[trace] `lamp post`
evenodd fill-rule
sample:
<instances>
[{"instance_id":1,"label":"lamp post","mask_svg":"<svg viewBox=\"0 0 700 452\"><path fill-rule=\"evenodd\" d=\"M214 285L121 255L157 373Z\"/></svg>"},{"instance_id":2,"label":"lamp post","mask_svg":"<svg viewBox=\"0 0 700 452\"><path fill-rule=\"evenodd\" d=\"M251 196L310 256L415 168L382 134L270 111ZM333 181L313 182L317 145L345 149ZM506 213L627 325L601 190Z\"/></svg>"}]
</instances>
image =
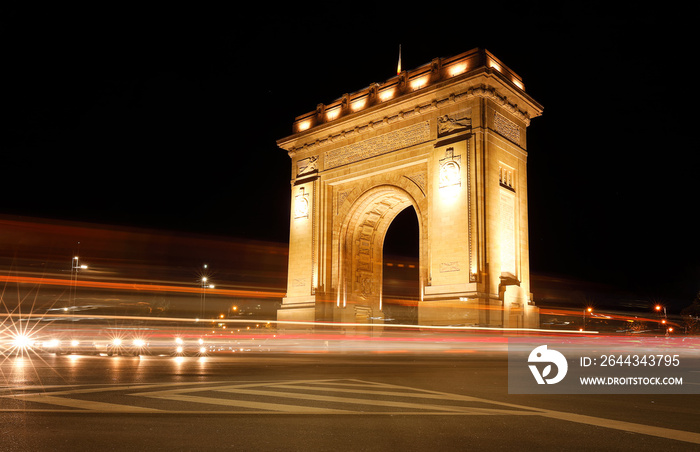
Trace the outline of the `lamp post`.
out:
<instances>
[{"instance_id":1,"label":"lamp post","mask_svg":"<svg viewBox=\"0 0 700 452\"><path fill-rule=\"evenodd\" d=\"M590 307L589 307L583 310L583 328L581 329L585 330L585 326L586 314L587 311L589 314L592 312L592 308Z\"/></svg>"},{"instance_id":2,"label":"lamp post","mask_svg":"<svg viewBox=\"0 0 700 452\"><path fill-rule=\"evenodd\" d=\"M205 311L205 307L206 289L213 289L215 286L212 284L208 284L208 278L205 276L201 278L201 288L202 288L200 304L200 318L204 318ZM206 269L206 264L205 267Z\"/></svg>"},{"instance_id":3,"label":"lamp post","mask_svg":"<svg viewBox=\"0 0 700 452\"><path fill-rule=\"evenodd\" d=\"M78 255L72 259L71 266L71 287L69 299L69 303L75 304L75 298L77 290L77 286L79 270L83 269L87 269L87 265L80 264Z\"/></svg>"},{"instance_id":4,"label":"lamp post","mask_svg":"<svg viewBox=\"0 0 700 452\"><path fill-rule=\"evenodd\" d=\"M670 329L672 332L672 328L668 328L667 325L667 316L666 307L659 304L655 305L655 307L656 312L660 315L662 310L663 310L663 317L659 324L662 324L665 328L666 326L666 335L668 335Z\"/></svg>"}]
</instances>

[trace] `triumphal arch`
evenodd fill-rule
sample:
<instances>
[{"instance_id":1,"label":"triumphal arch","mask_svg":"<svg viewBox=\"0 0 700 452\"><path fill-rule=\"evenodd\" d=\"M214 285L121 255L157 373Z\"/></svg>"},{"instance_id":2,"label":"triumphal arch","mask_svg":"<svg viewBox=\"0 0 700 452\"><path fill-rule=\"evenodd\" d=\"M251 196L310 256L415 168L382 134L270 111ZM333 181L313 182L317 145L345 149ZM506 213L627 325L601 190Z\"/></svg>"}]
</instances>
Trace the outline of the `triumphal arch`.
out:
<instances>
[{"instance_id":1,"label":"triumphal arch","mask_svg":"<svg viewBox=\"0 0 700 452\"><path fill-rule=\"evenodd\" d=\"M292 160L290 238L287 294L277 315L280 321L324 321L358 323L382 323L383 242L390 223L403 209L414 207L419 223L419 280L418 323L425 325L463 325L522 328L539 326L538 312L530 294L526 154L526 131L531 119L541 115L543 108L526 93L521 78L485 49L474 49L458 56L436 59L412 71L399 71L395 77L340 98L294 120L292 135L278 141L278 146L287 151Z\"/></svg>"}]
</instances>

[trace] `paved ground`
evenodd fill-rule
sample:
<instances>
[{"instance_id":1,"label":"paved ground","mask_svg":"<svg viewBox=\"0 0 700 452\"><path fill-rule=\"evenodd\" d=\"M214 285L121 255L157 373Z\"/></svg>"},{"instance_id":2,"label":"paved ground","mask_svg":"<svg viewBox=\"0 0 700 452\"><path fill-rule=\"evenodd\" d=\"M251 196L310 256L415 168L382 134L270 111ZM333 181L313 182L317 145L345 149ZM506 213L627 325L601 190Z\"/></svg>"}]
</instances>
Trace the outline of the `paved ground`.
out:
<instances>
[{"instance_id":1,"label":"paved ground","mask_svg":"<svg viewBox=\"0 0 700 452\"><path fill-rule=\"evenodd\" d=\"M578 395L509 395L507 387L507 359L504 353L481 352L426 354L259 354L177 358L164 356L128 357L39 355L32 359L6 358L0 368L0 451L72 450L355 450L565 450L689 450L700 448L700 396Z\"/></svg>"}]
</instances>

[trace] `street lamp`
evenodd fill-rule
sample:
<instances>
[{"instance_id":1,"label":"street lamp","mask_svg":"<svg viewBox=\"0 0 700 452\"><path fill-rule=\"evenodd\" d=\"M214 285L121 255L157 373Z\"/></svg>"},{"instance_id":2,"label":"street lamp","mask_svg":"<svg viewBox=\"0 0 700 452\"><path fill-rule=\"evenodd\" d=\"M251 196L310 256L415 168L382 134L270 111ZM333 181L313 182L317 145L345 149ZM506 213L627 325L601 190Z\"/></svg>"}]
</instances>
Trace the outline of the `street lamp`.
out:
<instances>
[{"instance_id":1,"label":"street lamp","mask_svg":"<svg viewBox=\"0 0 700 452\"><path fill-rule=\"evenodd\" d=\"M665 325L667 321L667 318L666 307L659 304L657 304L654 309L660 316L662 309L663 311L663 318L660 322L661 324ZM668 334L668 329L667 332Z\"/></svg>"},{"instance_id":2,"label":"street lamp","mask_svg":"<svg viewBox=\"0 0 700 452\"><path fill-rule=\"evenodd\" d=\"M583 326L582 330L585 330L585 324L586 316L586 312L590 313L588 314L592 313L592 307L589 307L583 310Z\"/></svg>"},{"instance_id":3,"label":"street lamp","mask_svg":"<svg viewBox=\"0 0 700 452\"><path fill-rule=\"evenodd\" d=\"M69 299L69 303L75 304L75 298L77 290L78 274L80 269L88 269L87 265L80 264L78 255L72 259L71 266L71 291Z\"/></svg>"},{"instance_id":4,"label":"street lamp","mask_svg":"<svg viewBox=\"0 0 700 452\"><path fill-rule=\"evenodd\" d=\"M216 287L212 284L208 284L208 279L206 276L201 278L201 286L202 290L201 295L200 312L201 310L200 317L204 318L205 309L205 305L206 289L212 289ZM205 267L206 269L206 264Z\"/></svg>"}]
</instances>

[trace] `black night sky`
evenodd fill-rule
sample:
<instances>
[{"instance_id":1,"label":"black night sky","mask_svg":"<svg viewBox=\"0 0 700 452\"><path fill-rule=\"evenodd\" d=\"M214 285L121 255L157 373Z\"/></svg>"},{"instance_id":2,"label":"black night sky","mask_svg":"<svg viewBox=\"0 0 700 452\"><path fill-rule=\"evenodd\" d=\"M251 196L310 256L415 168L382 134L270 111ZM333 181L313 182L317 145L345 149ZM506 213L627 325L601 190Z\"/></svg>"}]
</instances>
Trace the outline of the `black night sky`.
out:
<instances>
[{"instance_id":1,"label":"black night sky","mask_svg":"<svg viewBox=\"0 0 700 452\"><path fill-rule=\"evenodd\" d=\"M427 12L401 4L405 11L382 12L362 3L341 12L253 6L248 10L186 10L100 9L13 11L2 17L3 65L2 198L0 216L17 215L285 242L288 238L290 159L275 141L289 135L294 117L394 75L401 44L403 69L413 69L439 57L453 56L479 46L488 49L523 78L527 92L545 107L543 116L533 120L528 130L531 272L608 284L641 297L680 300L681 307L690 303L700 289L700 241L698 237L698 152L696 136L697 96L691 33L684 20L689 12L600 8L591 3L549 9L532 2L515 9L500 1Z\"/></svg>"}]
</instances>

